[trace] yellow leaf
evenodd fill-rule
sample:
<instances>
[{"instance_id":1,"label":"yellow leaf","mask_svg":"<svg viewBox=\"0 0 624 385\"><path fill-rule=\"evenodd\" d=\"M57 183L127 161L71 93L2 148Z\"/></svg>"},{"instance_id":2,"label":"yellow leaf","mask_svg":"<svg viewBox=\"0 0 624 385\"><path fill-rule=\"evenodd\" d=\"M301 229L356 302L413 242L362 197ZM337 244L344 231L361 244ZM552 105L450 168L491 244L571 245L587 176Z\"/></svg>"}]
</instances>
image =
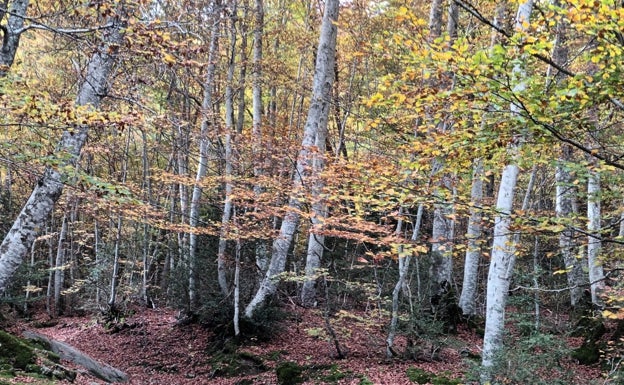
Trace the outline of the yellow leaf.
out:
<instances>
[{"instance_id":1,"label":"yellow leaf","mask_svg":"<svg viewBox=\"0 0 624 385\"><path fill-rule=\"evenodd\" d=\"M172 55L168 53L165 53L163 56L163 60L165 63L170 65L176 63L176 58Z\"/></svg>"}]
</instances>

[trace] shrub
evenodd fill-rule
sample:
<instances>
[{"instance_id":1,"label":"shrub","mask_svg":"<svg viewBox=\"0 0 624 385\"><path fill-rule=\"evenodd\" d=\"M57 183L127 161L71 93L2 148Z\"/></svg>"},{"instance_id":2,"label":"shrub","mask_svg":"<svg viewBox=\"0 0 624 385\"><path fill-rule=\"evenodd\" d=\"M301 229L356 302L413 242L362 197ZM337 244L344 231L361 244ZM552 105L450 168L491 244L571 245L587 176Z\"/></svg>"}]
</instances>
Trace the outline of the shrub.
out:
<instances>
[{"instance_id":1,"label":"shrub","mask_svg":"<svg viewBox=\"0 0 624 385\"><path fill-rule=\"evenodd\" d=\"M279 364L276 368L277 379L279 385L294 385L302 383L304 380L302 376L304 369L303 367L294 362L287 361Z\"/></svg>"}]
</instances>

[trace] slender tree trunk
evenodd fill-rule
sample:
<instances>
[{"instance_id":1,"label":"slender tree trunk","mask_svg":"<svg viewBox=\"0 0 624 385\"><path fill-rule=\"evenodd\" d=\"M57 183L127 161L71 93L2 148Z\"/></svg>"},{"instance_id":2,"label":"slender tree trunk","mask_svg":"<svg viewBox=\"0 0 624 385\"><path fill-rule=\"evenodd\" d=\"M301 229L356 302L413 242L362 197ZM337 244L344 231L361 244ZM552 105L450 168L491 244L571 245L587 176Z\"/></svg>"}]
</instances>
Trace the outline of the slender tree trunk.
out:
<instances>
[{"instance_id":1,"label":"slender tree trunk","mask_svg":"<svg viewBox=\"0 0 624 385\"><path fill-rule=\"evenodd\" d=\"M57 317L61 315L63 306L61 298L61 294L64 282L65 268L64 269L65 261L67 226L67 215L64 215L62 220L61 229L59 233L54 271L54 312Z\"/></svg>"},{"instance_id":2,"label":"slender tree trunk","mask_svg":"<svg viewBox=\"0 0 624 385\"><path fill-rule=\"evenodd\" d=\"M441 297L449 290L452 279L453 261L452 257L455 225L452 215L454 210L452 201L454 197L451 174L443 172L444 162L441 158L435 158L432 174L443 173L434 191L435 197L434 214L432 230L432 244L431 249L432 259L430 271L431 287L431 303L436 312L447 307L448 303L439 303ZM442 1L433 0L431 4L429 23L429 37L432 41L441 34L443 8ZM449 8L447 27L447 32L450 38L449 44L452 44L457 33L457 22L458 7L451 1ZM437 126L440 131L444 132L449 130L447 120ZM443 84L436 84L432 82L431 87L443 88Z\"/></svg>"},{"instance_id":3,"label":"slender tree trunk","mask_svg":"<svg viewBox=\"0 0 624 385\"><path fill-rule=\"evenodd\" d=\"M583 270L583 260L576 257L575 246L575 231L572 225L566 224L565 228L559 235L559 246L567 272L567 281L570 288L570 302L573 307L581 305L583 297L583 286L586 280ZM571 158L572 148L563 144L556 169L555 177L556 185L556 192L555 207L556 217L562 220L571 220L573 213L573 201L575 198L575 188L573 185L573 177L567 168Z\"/></svg>"},{"instance_id":4,"label":"slender tree trunk","mask_svg":"<svg viewBox=\"0 0 624 385\"><path fill-rule=\"evenodd\" d=\"M573 204L576 198L576 188L572 183L574 179L568 168L572 161L572 147L566 144L562 144L556 167L555 178L556 188L555 209L556 217L562 221L570 221L574 213ZM570 288L570 302L573 307L580 305L583 298L583 286L586 280L583 270L583 260L576 257L575 236L574 226L566 223L565 228L559 235L559 247L567 272L567 281ZM569 22L562 18L557 20L555 40L551 60L560 66L565 67L568 61L567 32ZM550 82L561 83L565 78L565 74L558 72L553 75L554 67L549 65L547 76ZM559 0L552 0L552 4L557 7L561 5Z\"/></svg>"},{"instance_id":5,"label":"slender tree trunk","mask_svg":"<svg viewBox=\"0 0 624 385\"><path fill-rule=\"evenodd\" d=\"M97 218L94 221L94 246L95 262L96 266L100 266L101 261L100 252L100 247L99 222ZM94 278L95 280L95 303L97 308L100 309L101 298L100 281L100 274L99 269L96 269L96 274Z\"/></svg>"},{"instance_id":6,"label":"slender tree trunk","mask_svg":"<svg viewBox=\"0 0 624 385\"><path fill-rule=\"evenodd\" d=\"M202 117L200 133L199 158L189 209L189 225L191 230L197 227L199 222L200 202L202 194L201 182L207 171L210 142L210 131L214 123L212 114L213 108L213 92L216 67L218 42L220 23L221 1L217 0L214 6L211 33L208 56L208 63L204 87L204 94L202 104ZM189 236L189 253L188 257L189 273L188 291L189 299L189 308L191 312L197 305L197 290L196 285L197 273L197 234L192 230ZM227 293L226 267L223 259L217 258L218 281L222 293Z\"/></svg>"},{"instance_id":7,"label":"slender tree trunk","mask_svg":"<svg viewBox=\"0 0 624 385\"><path fill-rule=\"evenodd\" d=\"M515 254L516 246L510 229L512 208L515 194L515 189L519 173L518 161L519 151L525 138L525 133L523 131L508 148L511 158L510 162L504 167L500 182L496 208L497 214L495 221L492 250L487 284L486 307L486 321L482 359L482 367L481 378L482 382L490 381L497 354L501 351L503 344L503 336L505 317L505 309L511 277L515 263ZM527 0L519 5L515 23L516 29L523 30L529 21L533 6L533 0ZM524 69L518 64L513 70L514 78L523 79ZM518 93L525 90L526 86L522 81L514 87L514 92ZM510 107L513 114L518 114L520 108L513 103Z\"/></svg>"},{"instance_id":8,"label":"slender tree trunk","mask_svg":"<svg viewBox=\"0 0 624 385\"><path fill-rule=\"evenodd\" d=\"M234 302L234 314L233 319L235 337L240 335L240 273L241 263L242 243L238 232L237 230L236 247L235 261L234 284ZM233 219L236 227L238 228L238 225L236 215L236 210L237 209L233 208Z\"/></svg>"},{"instance_id":9,"label":"slender tree trunk","mask_svg":"<svg viewBox=\"0 0 624 385\"><path fill-rule=\"evenodd\" d=\"M310 219L311 225L306 256L305 277L301 294L301 302L304 307L313 307L316 302L316 294L317 272L320 267L325 245L325 237L318 231L322 229L324 220L327 216L327 207L322 198L322 194L325 184L321 176L322 171L325 166L326 145L328 136L328 124L333 85L335 80L336 52L336 39L337 29L333 24L327 27L324 16L323 24L321 28L321 35L328 34L332 35L333 40L327 43L332 47L327 47L323 53L327 56L322 64L317 59L317 66L315 70L315 88L317 79L325 88L329 82L329 90L319 95L313 95L313 101L320 97L327 107L326 111L319 110L314 117L311 104L307 125L318 124L316 128L315 150L311 152L309 162L312 168L312 178L308 181L311 191L312 210ZM331 2L326 2L326 12L332 23L337 21L339 4L335 5ZM311 118L316 120L311 123ZM319 49L323 46L321 42Z\"/></svg>"},{"instance_id":10,"label":"slender tree trunk","mask_svg":"<svg viewBox=\"0 0 624 385\"><path fill-rule=\"evenodd\" d=\"M248 29L249 7L248 0L243 0L243 15L239 23L241 31L240 57L239 84L238 82L238 106L236 124L236 131L238 135L242 134L244 125L245 118L246 100L245 96L246 90L247 70L248 58L247 54L248 38Z\"/></svg>"},{"instance_id":11,"label":"slender tree trunk","mask_svg":"<svg viewBox=\"0 0 624 385\"><path fill-rule=\"evenodd\" d=\"M49 237L47 242L48 250L48 281L46 295L46 311L49 316L54 317L55 315L52 304L53 296L53 291L54 273L53 269L54 265L54 249L52 239L54 237ZM53 224L51 222L50 227L51 228Z\"/></svg>"},{"instance_id":12,"label":"slender tree trunk","mask_svg":"<svg viewBox=\"0 0 624 385\"><path fill-rule=\"evenodd\" d=\"M325 142L332 89L336 48L337 28L335 22L338 18L339 0L328 0L325 4L325 10L322 24L314 77L312 98L306 123L301 147L297 160L296 171L293 178L293 188L289 203L289 208L282 222L278 238L273 243L271 259L267 272L256 294L245 310L245 314L249 319L269 296L273 295L277 287L276 276L284 271L287 255L300 218L299 212L303 205L297 195L303 187L303 181L308 179L310 175L309 163L316 156L321 157L325 154L314 154L314 146Z\"/></svg>"},{"instance_id":13,"label":"slender tree trunk","mask_svg":"<svg viewBox=\"0 0 624 385\"><path fill-rule=\"evenodd\" d=\"M252 146L254 167L253 171L256 182L254 186L254 192L256 199L259 199L263 191L261 179L264 175L263 158L263 141L262 118L262 69L263 51L262 47L264 22L264 7L263 0L255 0L255 18L253 46L253 63L252 86ZM255 248L256 260L256 265L259 273L258 278L260 282L267 269L269 260L267 245L263 239L259 239Z\"/></svg>"},{"instance_id":14,"label":"slender tree trunk","mask_svg":"<svg viewBox=\"0 0 624 385\"><path fill-rule=\"evenodd\" d=\"M601 259L600 261L601 241L601 201L600 194L601 190L600 181L600 174L594 163L589 170L587 189L588 240L587 247L589 275L592 303L597 306L603 306L602 294L605 288L604 281L604 274Z\"/></svg>"},{"instance_id":15,"label":"slender tree trunk","mask_svg":"<svg viewBox=\"0 0 624 385\"><path fill-rule=\"evenodd\" d=\"M29 278L27 281L26 285L24 302L23 306L23 310L24 314L27 314L30 297L30 295L33 290L31 290L32 286L32 283L30 279L33 275L35 266L36 244L36 239L32 245L30 253L30 262L28 274L29 274Z\"/></svg>"},{"instance_id":16,"label":"slender tree trunk","mask_svg":"<svg viewBox=\"0 0 624 385\"><path fill-rule=\"evenodd\" d=\"M56 151L60 163L57 168L48 167L38 181L32 193L0 246L0 294L5 291L12 276L21 263L23 258L28 252L37 234L44 225L45 221L53 209L63 190L64 169L75 165L88 136L89 126L85 125L64 132ZM120 20L115 19L111 28L105 31L102 44L92 56L87 67L85 78L80 88L76 102L76 106L88 106L97 110L109 86L108 82L117 54L119 47L123 46L123 38L120 32L122 26Z\"/></svg>"},{"instance_id":17,"label":"slender tree trunk","mask_svg":"<svg viewBox=\"0 0 624 385\"><path fill-rule=\"evenodd\" d=\"M225 254L227 245L227 241L233 207L232 199L233 185L233 146L234 122L234 91L232 85L234 76L235 62L236 40L237 36L235 20L237 9L236 1L234 2L230 11L232 15L230 33L230 53L225 92L225 142L224 146L225 154L225 195L222 218L221 229L221 234L218 245L218 260L222 261L226 260ZM225 289L224 295L227 296L229 289L225 281ZM221 286L222 292L224 288Z\"/></svg>"},{"instance_id":18,"label":"slender tree trunk","mask_svg":"<svg viewBox=\"0 0 624 385\"><path fill-rule=\"evenodd\" d=\"M141 290L140 295L146 305L149 303L148 282L149 263L149 252L150 246L149 225L146 217L143 227L143 239L142 262L142 273ZM145 197L150 204L152 204L151 182L149 172L150 167L147 146L148 148L146 130L141 130L142 140L142 155L143 177L143 188L146 192Z\"/></svg>"},{"instance_id":19,"label":"slender tree trunk","mask_svg":"<svg viewBox=\"0 0 624 385\"><path fill-rule=\"evenodd\" d=\"M473 169L471 193L470 204L470 215L467 230L467 248L465 256L463 283L459 303L460 308L465 316L473 316L477 314L476 303L476 299L478 283L478 272L481 250L480 243L482 224L482 208L481 208L483 197L483 163L482 159L476 159L473 164Z\"/></svg>"},{"instance_id":20,"label":"slender tree trunk","mask_svg":"<svg viewBox=\"0 0 624 385\"><path fill-rule=\"evenodd\" d=\"M388 335L386 339L386 357L392 357L396 355L393 349L398 324L399 312L399 296L402 289L405 295L407 284L407 277L409 272L409 268L411 260L411 256L409 254L404 256L400 255L398 257L398 262L399 278L394 287L392 295L392 312ZM424 205L421 203L418 207L417 216L412 233L411 241L415 243L418 239ZM396 232L397 236L401 236L401 230L404 222L400 219L397 224ZM402 245L399 250L403 250Z\"/></svg>"},{"instance_id":21,"label":"slender tree trunk","mask_svg":"<svg viewBox=\"0 0 624 385\"><path fill-rule=\"evenodd\" d=\"M432 304L437 307L440 296L449 289L452 279L452 272L453 268L452 257L454 233L454 221L451 217L453 210L453 206L450 198L452 197L452 188L449 174L442 176L443 180L436 189L436 198L442 202L435 204L432 233L432 240L431 253L433 258L430 272L432 288Z\"/></svg>"},{"instance_id":22,"label":"slender tree trunk","mask_svg":"<svg viewBox=\"0 0 624 385\"><path fill-rule=\"evenodd\" d=\"M120 214L117 219L117 224L116 228L114 245L113 258L113 263L112 267L113 269L111 277L110 288L108 303L109 311L114 314L116 308L117 302L117 291L119 279L119 270L120 248L121 238L122 222L122 218Z\"/></svg>"}]
</instances>

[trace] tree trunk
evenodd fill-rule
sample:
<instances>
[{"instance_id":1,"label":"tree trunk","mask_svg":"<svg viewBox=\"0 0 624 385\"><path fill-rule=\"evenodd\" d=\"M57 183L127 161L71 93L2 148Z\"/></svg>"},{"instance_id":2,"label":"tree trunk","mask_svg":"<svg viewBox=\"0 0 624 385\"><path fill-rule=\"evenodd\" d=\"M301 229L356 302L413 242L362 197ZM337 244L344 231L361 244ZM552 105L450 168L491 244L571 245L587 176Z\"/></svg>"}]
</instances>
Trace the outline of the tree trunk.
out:
<instances>
[{"instance_id":1,"label":"tree trunk","mask_svg":"<svg viewBox=\"0 0 624 385\"><path fill-rule=\"evenodd\" d=\"M32 193L0 246L0 293L5 291L12 276L21 263L23 258L28 252L37 234L43 227L46 220L63 191L64 169L73 168L87 139L89 126L83 125L71 130L64 131L56 150L59 161L57 168L48 167L38 181ZM102 43L92 56L88 64L85 78L80 88L76 102L76 106L87 106L97 109L107 92L108 82L118 51L124 41L121 32L122 24L120 20L115 19L111 28L105 31Z\"/></svg>"},{"instance_id":2,"label":"tree trunk","mask_svg":"<svg viewBox=\"0 0 624 385\"><path fill-rule=\"evenodd\" d=\"M299 212L303 205L297 195L310 175L309 162L316 157L322 158L324 154L314 153L314 146L325 142L333 81L336 48L337 28L335 22L338 18L339 0L328 0L325 5L325 10L322 24L314 77L312 98L304 131L304 136L297 160L296 170L293 179L293 185L288 207L289 209L282 222L278 238L274 241L270 263L266 274L256 294L245 310L245 314L249 319L269 296L273 295L277 287L276 276L284 271L287 255L300 218Z\"/></svg>"},{"instance_id":3,"label":"tree trunk","mask_svg":"<svg viewBox=\"0 0 624 385\"><path fill-rule=\"evenodd\" d=\"M24 22L26 18L27 9L29 4L29 0L15 0L11 2L11 6L8 12L8 21L3 28L3 36L2 47L0 50L0 77L5 77L13 63L19 47L21 35L23 31ZM4 11L0 11L0 20L4 20L7 12Z\"/></svg>"},{"instance_id":4,"label":"tree trunk","mask_svg":"<svg viewBox=\"0 0 624 385\"><path fill-rule=\"evenodd\" d=\"M436 201L434 208L434 214L432 230L432 241L431 252L432 258L430 270L431 288L431 303L434 311L443 310L448 304L440 303L441 297L449 290L452 279L453 265L453 260L452 256L455 224L452 215L454 210L452 201L454 197L451 174L443 172L444 162L441 158L436 158L432 167L432 177L439 173L443 173L436 186L434 194ZM429 37L432 41L441 34L443 8L442 1L434 0L431 5L429 23ZM450 38L449 44L453 44L457 29L456 24L458 9L455 3L451 2L448 15L447 32ZM443 132L448 131L448 121L443 121L435 128ZM443 88L442 84L430 84L434 87Z\"/></svg>"},{"instance_id":5,"label":"tree trunk","mask_svg":"<svg viewBox=\"0 0 624 385\"><path fill-rule=\"evenodd\" d=\"M54 310L55 316L59 317L62 313L63 306L61 298L61 294L63 286L65 271L64 267L65 263L66 236L67 234L67 215L64 215L62 220L61 229L59 233L54 271Z\"/></svg>"},{"instance_id":6,"label":"tree trunk","mask_svg":"<svg viewBox=\"0 0 624 385\"><path fill-rule=\"evenodd\" d=\"M199 220L200 201L202 193L201 182L206 173L207 167L210 143L210 139L209 135L214 122L212 114L214 80L216 68L218 42L220 23L221 2L216 0L213 14L210 43L209 42L208 63L204 85L204 94L202 104L202 117L200 133L199 158L195 181L193 188L189 210L189 225L192 230L198 226ZM189 286L188 290L189 300L189 309L192 310L196 307L197 303L196 281L197 275L197 234L191 230L189 237L189 253L188 257L189 277ZM223 294L226 295L228 286L225 273L226 273L224 261L218 258L218 280L220 288Z\"/></svg>"},{"instance_id":7,"label":"tree trunk","mask_svg":"<svg viewBox=\"0 0 624 385\"><path fill-rule=\"evenodd\" d=\"M234 122L234 92L232 84L234 76L236 41L237 36L235 20L237 9L236 1L233 1L231 12L230 45L230 53L226 83L225 96L225 141L224 145L225 155L225 195L221 226L221 233L218 245L218 260L225 261L226 259L225 255L230 224L233 206L232 200L233 184L232 180L233 174L233 146ZM226 284L224 296L228 294L227 282Z\"/></svg>"},{"instance_id":8,"label":"tree trunk","mask_svg":"<svg viewBox=\"0 0 624 385\"><path fill-rule=\"evenodd\" d=\"M448 195L452 195L452 188L450 180L450 175L444 175L442 181L436 189L436 199L443 202L436 203L434 211L431 246L432 262L430 274L432 290L431 291L432 305L437 308L439 298L448 290L452 280L452 271L453 267L452 258L454 231L454 220L450 217L453 212L453 206Z\"/></svg>"},{"instance_id":9,"label":"tree trunk","mask_svg":"<svg viewBox=\"0 0 624 385\"><path fill-rule=\"evenodd\" d=\"M262 46L264 22L264 7L263 0L255 0L255 22L253 36L253 62L252 85L252 142L253 162L254 166L253 170L256 181L254 188L255 199L259 199L263 191L263 187L261 179L264 174L263 160L263 141L262 118L262 67L263 53ZM260 283L267 269L269 261L267 245L263 239L259 239L255 248L256 264L259 273L258 276Z\"/></svg>"},{"instance_id":10,"label":"tree trunk","mask_svg":"<svg viewBox=\"0 0 624 385\"><path fill-rule=\"evenodd\" d=\"M585 282L585 274L583 271L583 260L576 257L575 246L575 232L574 227L570 224L566 224L565 228L559 235L559 245L567 273L567 281L570 288L570 302L573 307L580 305L583 298L583 286ZM556 192L555 207L556 217L561 220L570 220L573 215L573 201L575 198L575 188L572 183L573 177L567 168L571 158L572 147L563 144L556 169L555 177L556 185Z\"/></svg>"},{"instance_id":11,"label":"tree trunk","mask_svg":"<svg viewBox=\"0 0 624 385\"><path fill-rule=\"evenodd\" d=\"M511 214L519 171L518 162L519 151L527 133L521 132L513 143L508 148L511 158L510 163L504 167L500 183L496 207L497 214L495 221L492 250L487 284L486 305L486 320L483 349L481 378L482 382L490 381L497 354L501 351L503 344L503 334L505 318L505 308L511 279L515 262L515 252L516 246L510 229L511 219ZM533 0L527 0L519 5L515 23L516 30L525 30L525 25L529 22L533 4ZM524 69L518 64L513 70L512 78L523 79ZM514 92L518 93L523 91L527 86L522 81L514 87ZM510 108L514 115L519 114L519 107L513 103Z\"/></svg>"},{"instance_id":12,"label":"tree trunk","mask_svg":"<svg viewBox=\"0 0 624 385\"><path fill-rule=\"evenodd\" d=\"M411 258L409 254L403 255L398 255L399 277L394 287L392 295L392 309L391 318L388 335L386 339L386 356L390 358L396 355L393 349L399 315L399 297L401 290L404 290L404 296L407 285L407 279ZM414 244L418 240L424 206L421 202L418 207L417 212L416 219L412 233L411 240ZM400 219L397 224L396 234L400 236L403 221ZM400 249L402 250L402 245Z\"/></svg>"},{"instance_id":13,"label":"tree trunk","mask_svg":"<svg viewBox=\"0 0 624 385\"><path fill-rule=\"evenodd\" d=\"M119 279L119 264L120 254L119 250L121 241L122 219L120 214L117 219L117 226L115 236L114 249L112 270L110 285L110 290L108 302L109 311L114 313L116 308L117 300L117 290Z\"/></svg>"},{"instance_id":14,"label":"tree trunk","mask_svg":"<svg viewBox=\"0 0 624 385\"><path fill-rule=\"evenodd\" d=\"M319 45L319 51L326 56L316 62L313 97L306 126L317 124L314 143L315 149L310 152L308 161L312 168L311 172L312 176L308 182L311 190L310 195L312 212L310 217L311 225L306 256L305 277L301 294L301 302L304 307L313 307L316 302L316 292L317 272L320 267L325 245L325 237L320 233L322 229L324 220L327 216L327 207L322 198L322 194L325 184L321 176L325 163L326 146L328 135L328 123L332 97L333 84L335 80L336 50L337 27L333 24L338 18L339 2L327 1L325 13L321 30L321 41ZM318 99L325 105L321 108L313 109ZM327 47L323 47L323 40L324 35L328 35Z\"/></svg>"},{"instance_id":15,"label":"tree trunk","mask_svg":"<svg viewBox=\"0 0 624 385\"><path fill-rule=\"evenodd\" d=\"M480 246L482 214L483 184L483 163L482 159L475 159L473 166L472 185L471 189L470 208L470 215L468 223L466 238L467 238L467 248L465 256L463 282L459 303L460 308L465 316L472 316L476 315L476 298L478 283L478 272L481 250Z\"/></svg>"},{"instance_id":16,"label":"tree trunk","mask_svg":"<svg viewBox=\"0 0 624 385\"><path fill-rule=\"evenodd\" d=\"M590 166L588 178L587 192L588 241L587 248L590 286L592 303L597 306L603 306L602 294L605 288L604 281L604 274L601 259L600 261L601 241L601 236L600 232L601 228L600 175L598 170L596 170L596 163Z\"/></svg>"}]
</instances>

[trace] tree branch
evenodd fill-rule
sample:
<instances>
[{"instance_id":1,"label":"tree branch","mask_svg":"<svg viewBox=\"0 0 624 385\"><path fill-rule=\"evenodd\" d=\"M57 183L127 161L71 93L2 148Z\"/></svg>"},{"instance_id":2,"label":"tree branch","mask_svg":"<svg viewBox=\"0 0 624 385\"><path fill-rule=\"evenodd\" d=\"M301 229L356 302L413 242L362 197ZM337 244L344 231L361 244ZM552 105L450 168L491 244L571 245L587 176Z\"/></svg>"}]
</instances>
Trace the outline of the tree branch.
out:
<instances>
[{"instance_id":1,"label":"tree branch","mask_svg":"<svg viewBox=\"0 0 624 385\"><path fill-rule=\"evenodd\" d=\"M57 28L49 26L44 24L37 23L33 23L13 32L16 34L20 34L26 31L33 29L43 30L53 32L59 34L71 35L76 34L83 34L95 32L100 30L107 29L113 27L113 23L108 23L104 25L94 27L86 28Z\"/></svg>"}]
</instances>

